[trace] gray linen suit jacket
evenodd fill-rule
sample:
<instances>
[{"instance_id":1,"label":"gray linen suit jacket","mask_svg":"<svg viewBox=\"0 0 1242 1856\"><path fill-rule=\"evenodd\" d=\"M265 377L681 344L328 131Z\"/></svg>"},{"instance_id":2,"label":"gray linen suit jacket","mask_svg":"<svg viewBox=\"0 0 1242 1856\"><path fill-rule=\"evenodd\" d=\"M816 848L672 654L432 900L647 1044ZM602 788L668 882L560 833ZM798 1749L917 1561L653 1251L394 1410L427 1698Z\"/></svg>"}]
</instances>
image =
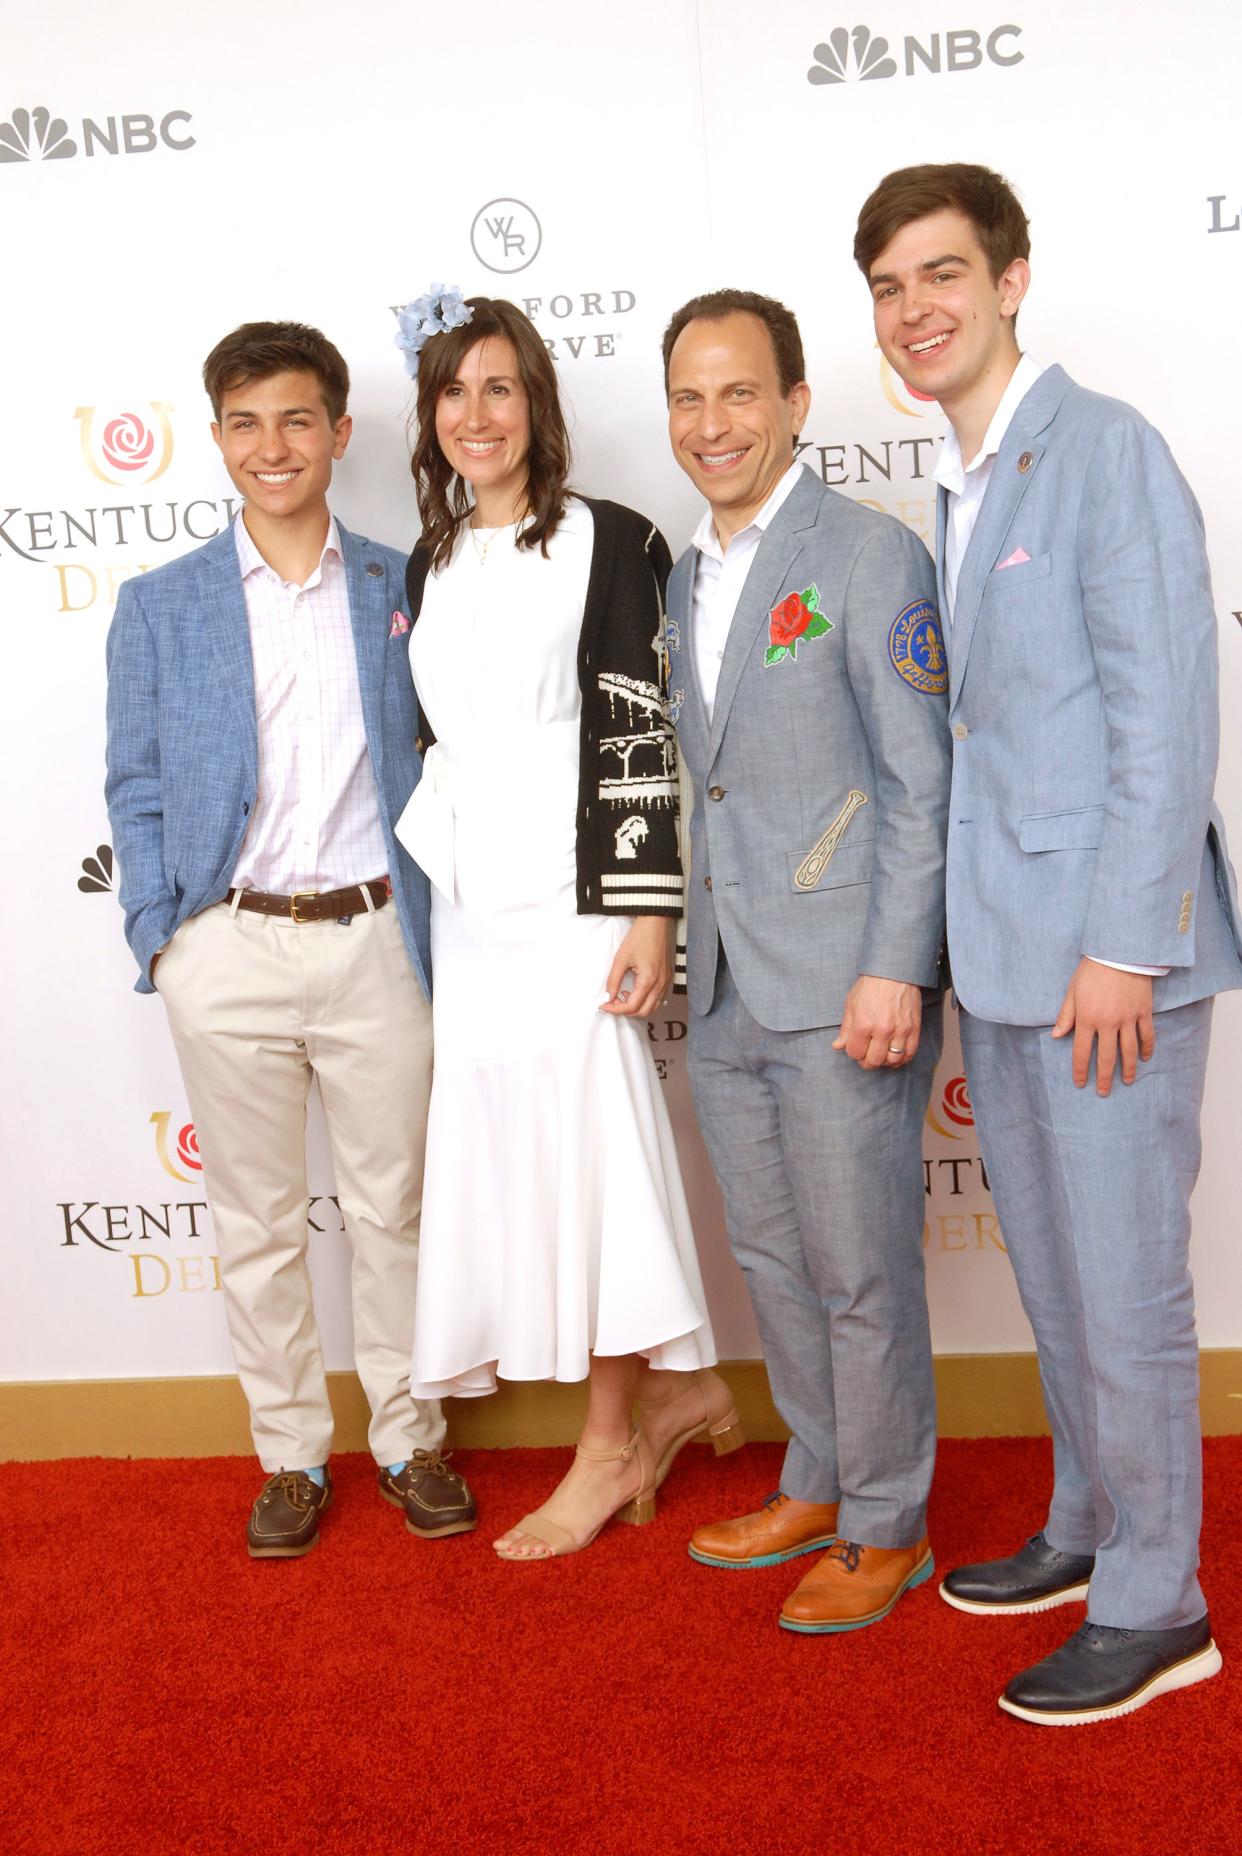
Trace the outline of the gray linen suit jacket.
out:
<instances>
[{"instance_id":1,"label":"gray linen suit jacket","mask_svg":"<svg viewBox=\"0 0 1242 1856\"><path fill-rule=\"evenodd\" d=\"M802 479L776 512L756 553L730 629L710 725L694 662L692 597L696 550L683 553L668 584L667 640L670 702L693 792L688 880L688 988L691 1010L702 1015L711 1007L720 944L743 1003L758 1022L775 1031L840 1025L846 993L862 972L933 988L937 983L943 946L943 881L949 762L943 647L934 606L934 569L926 549L906 527L827 488L804 466Z\"/></svg>"},{"instance_id":2,"label":"gray linen suit jacket","mask_svg":"<svg viewBox=\"0 0 1242 1856\"><path fill-rule=\"evenodd\" d=\"M966 1010L994 1022L1035 1026L1053 1022L1080 956L1172 969L1153 986L1158 1011L1242 985L1236 884L1212 796L1218 745L1217 634L1200 512L1163 439L1132 407L1082 389L1055 365L1025 395L1004 438L959 575L953 624L947 626L953 768L947 871L948 936L953 985ZM937 560L942 563L947 497L939 492Z\"/></svg>"}]
</instances>

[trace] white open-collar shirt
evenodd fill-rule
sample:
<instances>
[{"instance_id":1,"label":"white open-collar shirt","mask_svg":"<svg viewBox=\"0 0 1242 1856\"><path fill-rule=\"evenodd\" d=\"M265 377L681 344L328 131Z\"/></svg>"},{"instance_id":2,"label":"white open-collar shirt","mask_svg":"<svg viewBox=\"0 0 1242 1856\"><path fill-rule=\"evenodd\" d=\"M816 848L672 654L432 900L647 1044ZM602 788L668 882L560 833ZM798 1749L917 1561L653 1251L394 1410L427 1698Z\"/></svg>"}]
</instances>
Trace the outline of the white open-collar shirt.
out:
<instances>
[{"instance_id":1,"label":"white open-collar shirt","mask_svg":"<svg viewBox=\"0 0 1242 1856\"><path fill-rule=\"evenodd\" d=\"M690 542L697 552L693 589L693 645L695 666L709 722L712 716L724 650L744 585L762 538L770 522L800 480L804 467L796 462L789 467L751 523L731 537L728 547L722 550L710 505L706 508Z\"/></svg>"}]
</instances>

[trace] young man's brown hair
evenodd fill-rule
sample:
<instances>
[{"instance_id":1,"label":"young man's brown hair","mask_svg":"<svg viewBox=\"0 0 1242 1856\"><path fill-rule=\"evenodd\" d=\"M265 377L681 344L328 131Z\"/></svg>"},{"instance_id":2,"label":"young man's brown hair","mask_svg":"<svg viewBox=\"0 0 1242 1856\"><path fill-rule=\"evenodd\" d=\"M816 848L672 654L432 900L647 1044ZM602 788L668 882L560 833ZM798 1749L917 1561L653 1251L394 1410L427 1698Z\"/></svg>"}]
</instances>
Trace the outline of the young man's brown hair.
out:
<instances>
[{"instance_id":1,"label":"young man's brown hair","mask_svg":"<svg viewBox=\"0 0 1242 1856\"><path fill-rule=\"evenodd\" d=\"M775 355L782 395L787 395L805 379L805 365L800 334L794 314L777 300L754 292L732 289L721 289L693 298L674 313L664 333L662 345L666 396L669 388L669 365L673 346L688 324L695 320L720 320L734 313L748 313L760 319L768 330Z\"/></svg>"},{"instance_id":2,"label":"young man's brown hair","mask_svg":"<svg viewBox=\"0 0 1242 1856\"><path fill-rule=\"evenodd\" d=\"M252 382L288 372L309 372L316 376L330 423L335 426L346 411L350 382L347 364L338 350L318 329L300 323L260 321L241 325L215 345L203 366L203 379L217 423L220 419L222 395Z\"/></svg>"},{"instance_id":3,"label":"young man's brown hair","mask_svg":"<svg viewBox=\"0 0 1242 1856\"><path fill-rule=\"evenodd\" d=\"M986 257L993 284L1015 259L1029 259L1030 243L1027 216L1007 180L985 167L969 164L916 165L887 174L865 202L860 212L854 243L854 258L867 279L876 260L905 225L941 211L954 209L969 219Z\"/></svg>"}]
</instances>

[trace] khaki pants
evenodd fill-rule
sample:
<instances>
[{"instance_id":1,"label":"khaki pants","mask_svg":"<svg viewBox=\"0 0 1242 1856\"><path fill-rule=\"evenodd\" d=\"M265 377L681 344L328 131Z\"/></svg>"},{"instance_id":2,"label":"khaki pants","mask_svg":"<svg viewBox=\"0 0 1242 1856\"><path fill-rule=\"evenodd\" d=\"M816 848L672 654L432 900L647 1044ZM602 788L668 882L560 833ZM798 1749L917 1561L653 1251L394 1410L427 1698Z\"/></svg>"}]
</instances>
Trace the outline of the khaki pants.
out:
<instances>
[{"instance_id":1,"label":"khaki pants","mask_svg":"<svg viewBox=\"0 0 1242 1856\"><path fill-rule=\"evenodd\" d=\"M409 1399L409 1378L424 1151L432 1062L432 1013L410 965L394 904L341 923L299 924L236 909L222 902L183 923L157 965L156 984L164 1002L198 1136L217 1239L228 1326L258 1456L265 1471L314 1468L329 1458L333 1425L307 1267L309 1199L305 1157L306 1104L312 1072L318 1079L329 1131L339 1203L352 1251L352 1306L357 1370L371 1407L369 1447L383 1465L443 1444L444 1424L439 1404Z\"/></svg>"}]
</instances>

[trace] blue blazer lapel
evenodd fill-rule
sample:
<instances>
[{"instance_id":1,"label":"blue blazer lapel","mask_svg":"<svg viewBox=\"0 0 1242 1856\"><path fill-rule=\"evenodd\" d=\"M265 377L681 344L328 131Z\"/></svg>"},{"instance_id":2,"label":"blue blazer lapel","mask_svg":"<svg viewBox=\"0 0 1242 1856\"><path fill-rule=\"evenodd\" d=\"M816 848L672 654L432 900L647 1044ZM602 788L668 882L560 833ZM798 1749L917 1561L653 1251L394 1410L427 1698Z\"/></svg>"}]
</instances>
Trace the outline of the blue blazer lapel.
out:
<instances>
[{"instance_id":1,"label":"blue blazer lapel","mask_svg":"<svg viewBox=\"0 0 1242 1856\"><path fill-rule=\"evenodd\" d=\"M1020 403L994 461L991 476L959 574L949 648L951 710L959 696L985 587L1023 498L1038 469L1045 448L1038 437L1050 425L1071 382L1061 367L1046 369ZM938 518L938 576L943 542L943 518Z\"/></svg>"},{"instance_id":2,"label":"blue blazer lapel","mask_svg":"<svg viewBox=\"0 0 1242 1856\"><path fill-rule=\"evenodd\" d=\"M802 481L792 491L773 518L760 543L740 597L727 640L718 683L710 731L709 758L717 752L745 668L761 629L767 626L772 607L803 546L799 531L813 528L825 490L804 465Z\"/></svg>"},{"instance_id":3,"label":"blue blazer lapel","mask_svg":"<svg viewBox=\"0 0 1242 1856\"><path fill-rule=\"evenodd\" d=\"M377 777L382 763L382 685L387 661L386 646L391 615L388 609L389 593L386 573L371 574L367 567L384 563L369 554L366 539L354 536L337 520L337 527L346 569L351 622L365 731Z\"/></svg>"},{"instance_id":4,"label":"blue blazer lapel","mask_svg":"<svg viewBox=\"0 0 1242 1856\"><path fill-rule=\"evenodd\" d=\"M216 680L239 731L251 784L257 783L257 716L250 631L235 540L231 525L201 551L198 562L200 610L213 661Z\"/></svg>"}]
</instances>

